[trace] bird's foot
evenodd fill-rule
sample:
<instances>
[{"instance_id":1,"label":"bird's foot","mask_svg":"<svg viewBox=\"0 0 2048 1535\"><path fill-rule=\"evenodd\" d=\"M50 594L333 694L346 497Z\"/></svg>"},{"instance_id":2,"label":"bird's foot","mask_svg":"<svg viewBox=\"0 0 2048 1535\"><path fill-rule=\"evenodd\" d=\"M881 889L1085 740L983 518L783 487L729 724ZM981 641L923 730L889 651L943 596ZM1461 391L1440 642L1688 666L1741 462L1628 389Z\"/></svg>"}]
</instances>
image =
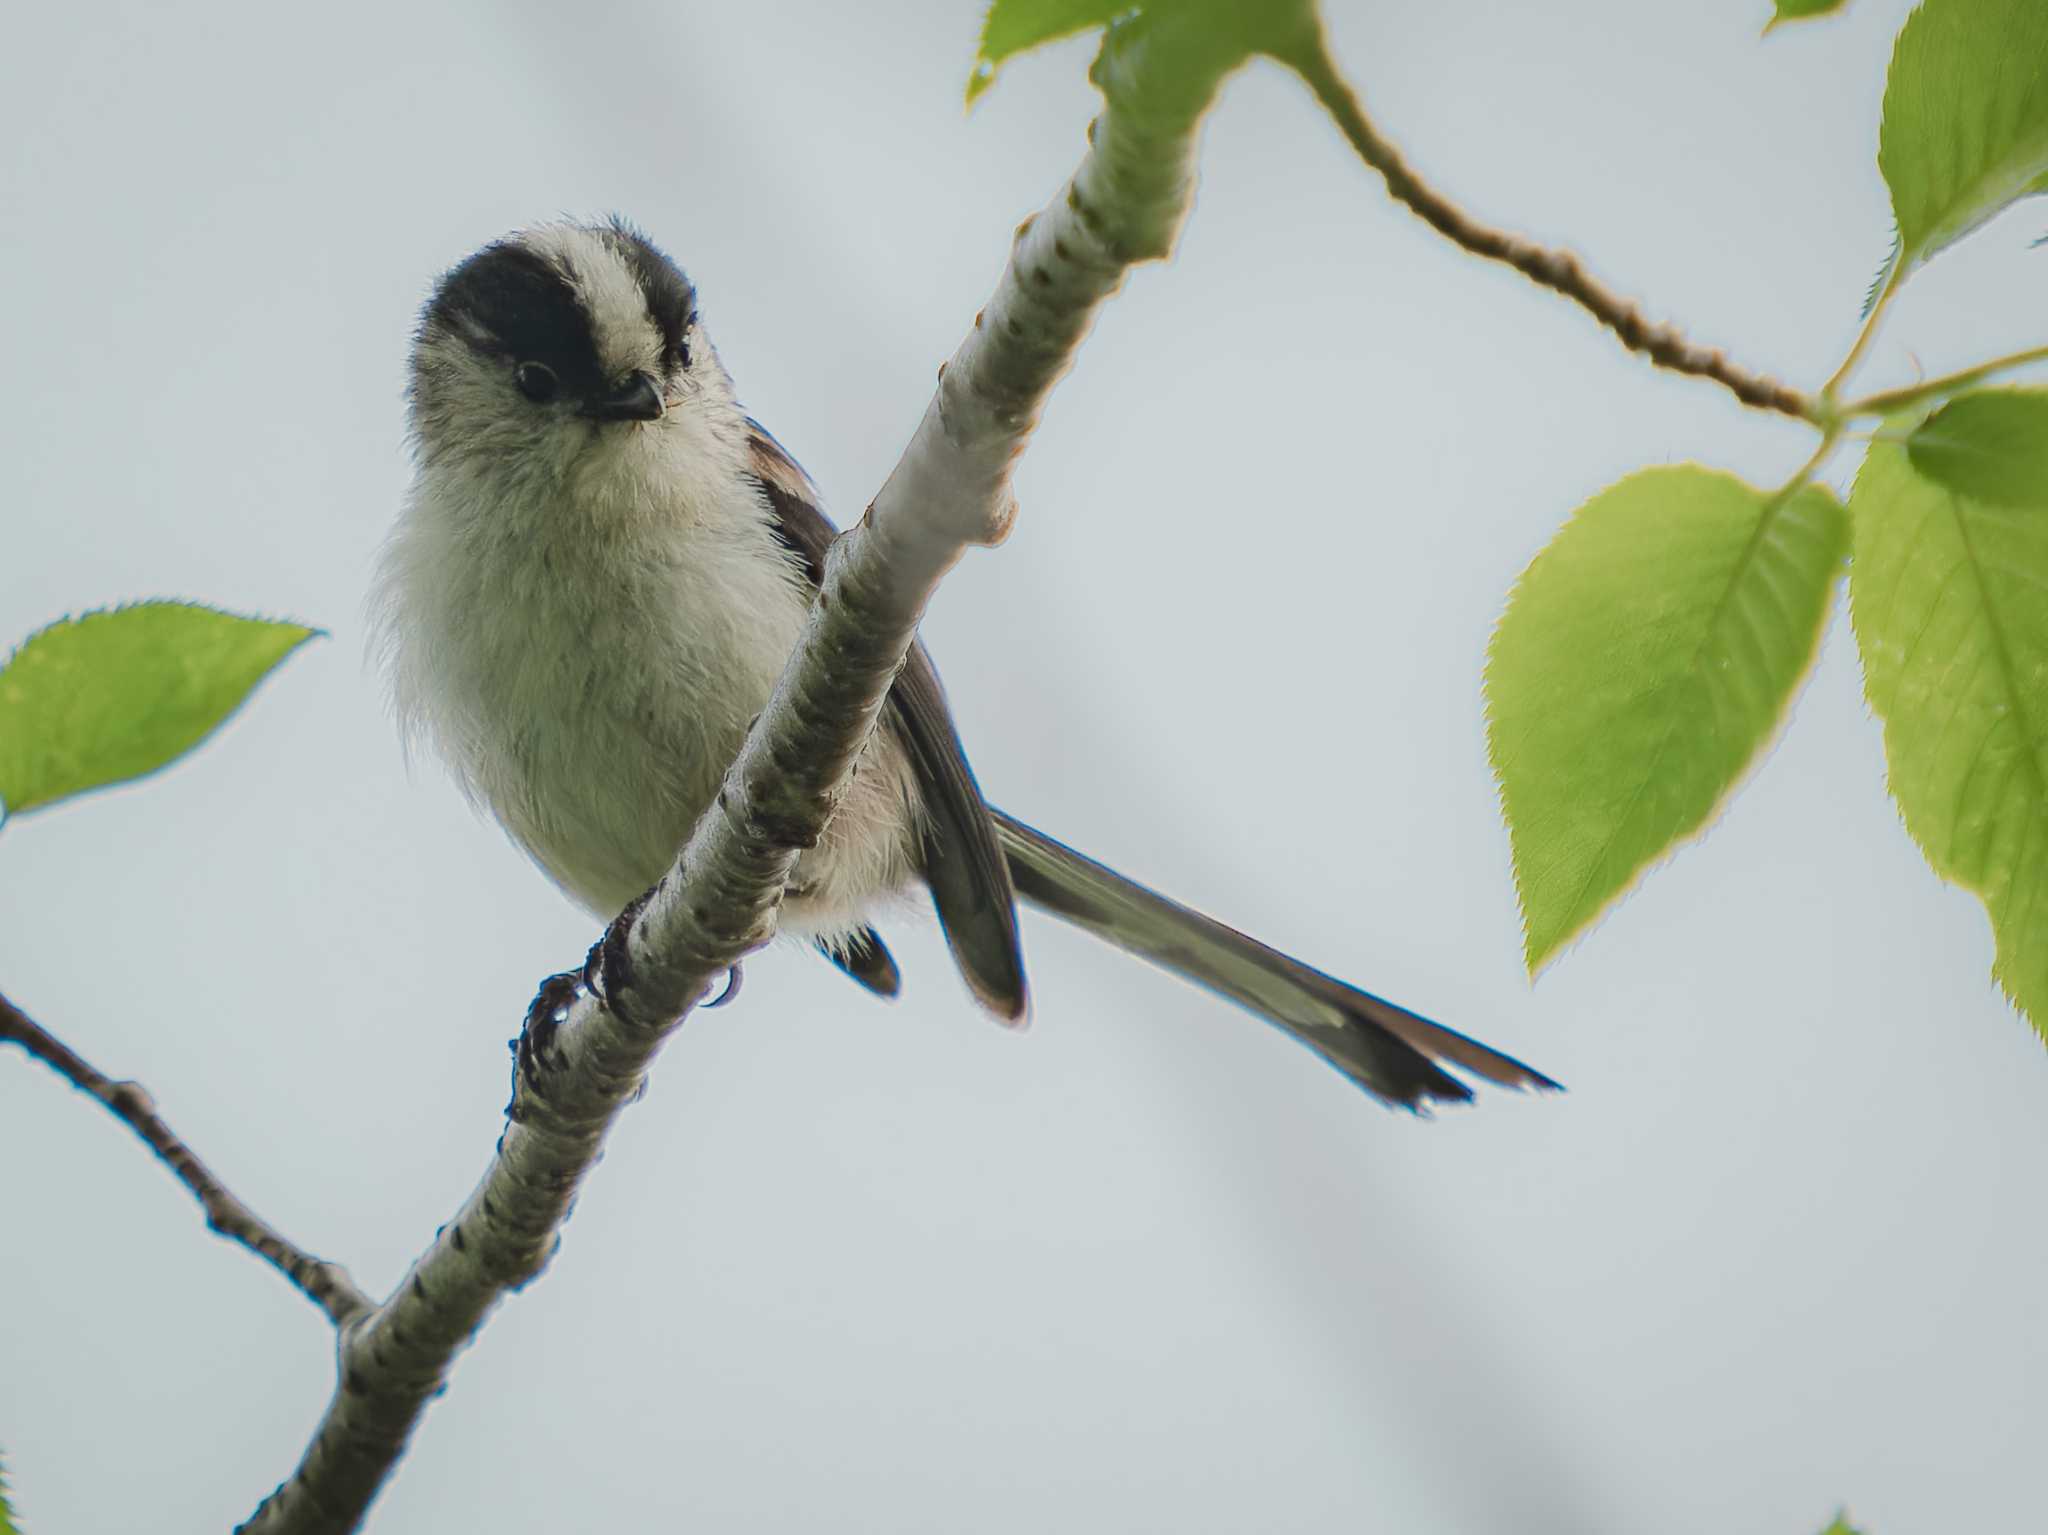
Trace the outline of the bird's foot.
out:
<instances>
[{"instance_id":1,"label":"bird's foot","mask_svg":"<svg viewBox=\"0 0 2048 1535\"><path fill-rule=\"evenodd\" d=\"M549 976L543 981L528 1009L519 1036L511 1042L517 1077L532 1091L539 1091L542 1073L557 1063L556 1036L582 986L582 978L573 971Z\"/></svg>"},{"instance_id":2,"label":"bird's foot","mask_svg":"<svg viewBox=\"0 0 2048 1535\"><path fill-rule=\"evenodd\" d=\"M633 925L652 894L651 890L633 899L612 921L588 953L581 974L581 982L604 1006L617 1013L616 998L632 986L632 966L627 939Z\"/></svg>"}]
</instances>

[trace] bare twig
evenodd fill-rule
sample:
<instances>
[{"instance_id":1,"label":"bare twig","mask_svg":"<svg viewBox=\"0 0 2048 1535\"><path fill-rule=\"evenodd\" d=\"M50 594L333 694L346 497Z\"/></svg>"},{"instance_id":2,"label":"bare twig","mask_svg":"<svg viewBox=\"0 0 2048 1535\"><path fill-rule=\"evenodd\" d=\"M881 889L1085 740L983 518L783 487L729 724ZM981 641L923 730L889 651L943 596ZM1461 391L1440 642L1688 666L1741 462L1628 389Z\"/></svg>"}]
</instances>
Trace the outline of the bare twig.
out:
<instances>
[{"instance_id":1,"label":"bare twig","mask_svg":"<svg viewBox=\"0 0 2048 1535\"><path fill-rule=\"evenodd\" d=\"M293 1244L234 1196L161 1118L149 1093L136 1082L111 1080L18 1009L4 996L0 996L0 1040L15 1043L101 1104L134 1131L199 1201L211 1231L243 1246L273 1266L341 1328L373 1307L372 1300L357 1288L343 1267L314 1257Z\"/></svg>"},{"instance_id":2,"label":"bare twig","mask_svg":"<svg viewBox=\"0 0 2048 1535\"><path fill-rule=\"evenodd\" d=\"M717 797L664 880L615 922L598 950L605 1002L558 987L552 1034L534 1074L516 1077L509 1122L483 1181L383 1305L342 1331L337 1389L299 1466L242 1528L251 1533L353 1531L397 1460L460 1349L503 1296L538 1275L556 1245L558 1229L612 1122L637 1092L661 1044L734 961L766 940L798 849L815 842L872 726L932 590L968 545L999 542L1014 515L1010 470L1098 308L1133 262L1165 254L1189 201L1197 123L1241 51L1164 19L1114 27L1093 72L1107 100L1081 167L1060 197L1021 230L997 291L941 375L939 388L902 458L857 528L835 542L803 639Z\"/></svg>"},{"instance_id":3,"label":"bare twig","mask_svg":"<svg viewBox=\"0 0 2048 1535\"><path fill-rule=\"evenodd\" d=\"M1825 410L1808 394L1734 363L1722 351L1695 344L1673 325L1651 322L1633 302L1611 291L1588 273L1576 256L1478 222L1425 182L1369 121L1357 96L1337 70L1319 22L1294 33L1287 45L1270 52L1303 79L1361 158L1383 176L1391 195L1446 237L1477 256L1504 263L1583 307L1630 349L1642 353L1657 367L1716 381L1749 406L1824 425Z\"/></svg>"}]
</instances>

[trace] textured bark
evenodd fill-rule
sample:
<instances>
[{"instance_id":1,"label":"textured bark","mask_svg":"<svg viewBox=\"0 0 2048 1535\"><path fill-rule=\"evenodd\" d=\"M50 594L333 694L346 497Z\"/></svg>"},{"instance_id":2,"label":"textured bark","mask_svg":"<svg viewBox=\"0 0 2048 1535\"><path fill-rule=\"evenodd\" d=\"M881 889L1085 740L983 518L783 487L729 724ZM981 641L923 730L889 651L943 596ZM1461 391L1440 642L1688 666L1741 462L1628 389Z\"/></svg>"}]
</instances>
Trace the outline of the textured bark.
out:
<instances>
[{"instance_id":1,"label":"textured bark","mask_svg":"<svg viewBox=\"0 0 2048 1535\"><path fill-rule=\"evenodd\" d=\"M1090 131L1090 151L1063 192L1021 228L996 292L955 354L908 448L858 526L836 541L802 641L725 782L671 870L636 908L620 916L597 953L606 1004L559 987L559 1025L532 1078L516 1080L507 1126L481 1183L384 1303L341 1328L337 1388L300 1464L241 1528L248 1532L341 1532L356 1529L460 1350L505 1294L538 1276L559 1241L558 1230L614 1119L635 1097L660 1046L731 965L772 936L777 904L799 849L816 842L875 719L933 590L968 545L999 543L1015 516L1009 476L1043 406L1093 319L1132 263L1166 255L1190 202L1198 124L1225 74L1247 54L1243 40L1220 36L1197 14L1172 13L1110 30L1092 75L1107 104Z\"/></svg>"}]
</instances>

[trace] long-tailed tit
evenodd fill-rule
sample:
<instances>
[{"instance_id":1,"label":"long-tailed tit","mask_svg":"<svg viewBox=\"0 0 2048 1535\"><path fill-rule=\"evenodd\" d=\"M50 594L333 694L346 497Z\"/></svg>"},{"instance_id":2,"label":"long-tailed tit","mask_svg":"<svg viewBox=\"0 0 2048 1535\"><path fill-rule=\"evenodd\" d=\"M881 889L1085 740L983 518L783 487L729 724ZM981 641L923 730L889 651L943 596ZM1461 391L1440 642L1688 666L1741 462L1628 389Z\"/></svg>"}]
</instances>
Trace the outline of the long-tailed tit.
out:
<instances>
[{"instance_id":1,"label":"long-tailed tit","mask_svg":"<svg viewBox=\"0 0 2048 1535\"><path fill-rule=\"evenodd\" d=\"M547 224L490 244L444 276L425 309L412 355L411 421L418 473L379 568L380 639L403 723L438 746L464 788L569 896L607 919L658 879L709 803L797 641L834 531L805 472L742 407L698 316L695 288L669 259L627 224ZM916 645L890 694L880 725L819 844L801 854L780 910L780 929L809 940L869 991L894 996L900 978L871 922L919 883L928 887L957 966L980 1004L1005 1021L1026 1014L1015 896L1240 1004L1305 1042L1382 1100L1411 1107L1472 1096L1446 1064L1504 1086L1551 1087L1550 1079L1501 1053L1331 977L1146 889L986 804L969 767L930 658Z\"/></svg>"}]
</instances>

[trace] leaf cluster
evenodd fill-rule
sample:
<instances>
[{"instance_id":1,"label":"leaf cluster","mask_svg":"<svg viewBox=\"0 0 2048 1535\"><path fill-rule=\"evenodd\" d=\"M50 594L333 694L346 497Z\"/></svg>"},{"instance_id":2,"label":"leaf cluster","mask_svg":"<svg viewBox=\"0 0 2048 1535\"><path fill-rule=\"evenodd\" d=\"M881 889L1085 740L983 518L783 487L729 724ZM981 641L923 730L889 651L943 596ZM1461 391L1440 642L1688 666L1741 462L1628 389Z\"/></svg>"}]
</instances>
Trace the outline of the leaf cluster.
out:
<instances>
[{"instance_id":1,"label":"leaf cluster","mask_svg":"<svg viewBox=\"0 0 2048 1535\"><path fill-rule=\"evenodd\" d=\"M1813 662L1845 573L1870 704L1882 718L1891 792L1932 867L1983 898L1998 942L1995 975L2012 1001L2048 1034L2048 524L2048 390L1983 387L1999 373L2048 358L2040 346L1905 389L1845 399L1847 386L1901 285L1929 261L2019 199L2048 190L2048 4L2040 0L1922 0L1895 40L1875 154L1895 215L1893 248L1864 304L1864 325L1832 378L1816 391L1776 390L1674 336L1646 338L1637 312L1584 279L1576 260L1478 226L1426 188L1356 108L1317 38L1306 55L1291 7L1198 0L993 0L967 95L971 102L1015 53L1091 27L1131 25L1149 11L1206 7L1210 23L1294 65L1334 109L1353 144L1402 200L1469 251L1508 263L1575 299L1660 365L1717 379L1750 404L1804 418L1821 439L1812 457L1782 486L1767 490L1698 464L1644 469L1597 493L1576 511L1517 581L1488 650L1485 678L1489 749L1509 834L1532 974L1583 933L1657 862L1705 829L1777 735ZM1838 447L1859 435L1870 445L1846 506L1814 480ZM1777 0L1769 26L1837 13L1845 0Z\"/></svg>"},{"instance_id":2,"label":"leaf cluster","mask_svg":"<svg viewBox=\"0 0 2048 1535\"><path fill-rule=\"evenodd\" d=\"M1908 829L1937 871L1980 894L1993 920L1999 983L2040 1028L2048 1020L2048 701L2048 391L1976 387L2003 367L2039 359L2038 349L1890 394L1842 401L1841 394L1899 286L1930 259L2022 197L2048 189L2048 8L2033 0L1925 0L1900 31L1888 76L1877 156L1897 221L1894 247L1851 353L1815 400L1820 450L1783 488L1768 494L1702 468L1640 470L1586 503L1521 577L1493 640L1486 671L1490 748L1510 835L1532 971L1583 932L1654 863L1706 826L1776 733L1811 665L1844 571L1871 705L1884 720L1890 784ZM1846 509L1808 482L1859 421L1875 427Z\"/></svg>"},{"instance_id":3,"label":"leaf cluster","mask_svg":"<svg viewBox=\"0 0 2048 1535\"><path fill-rule=\"evenodd\" d=\"M1997 980L2045 1033L2048 1026L2048 626L2048 391L1981 387L1998 373L2048 357L2041 346L1908 388L1845 401L1844 391L1901 285L1931 259L2021 198L2048 190L2048 4L2040 0L1923 0L1899 32L1888 75L1875 159L1892 199L1896 237L1864 307L1864 325L1832 379L1812 394L1776 388L1671 335L1649 336L1637 311L1587 281L1575 259L1484 228L1429 191L1365 119L1312 31L1310 48L1290 7L1207 0L993 0L968 94L971 102L1015 53L1091 27L1130 24L1148 11L1205 7L1251 51L1272 51L1308 78L1389 189L1451 239L1571 296L1658 364L1718 380L1749 404L1805 419L1821 437L1815 454L1780 488L1765 490L1705 466L1654 467L1629 476L1584 503L1518 579L1488 650L1485 678L1489 749L1509 834L1532 974L1597 921L1649 868L1706 828L1782 727L1816 653L1845 572L1871 705L1883 719L1892 794L1933 868L1983 898L1998 941ZM1813 481L1838 446L1863 422L1876 427L1847 507ZM1778 0L1769 26L1836 13L1845 0Z\"/></svg>"}]
</instances>

